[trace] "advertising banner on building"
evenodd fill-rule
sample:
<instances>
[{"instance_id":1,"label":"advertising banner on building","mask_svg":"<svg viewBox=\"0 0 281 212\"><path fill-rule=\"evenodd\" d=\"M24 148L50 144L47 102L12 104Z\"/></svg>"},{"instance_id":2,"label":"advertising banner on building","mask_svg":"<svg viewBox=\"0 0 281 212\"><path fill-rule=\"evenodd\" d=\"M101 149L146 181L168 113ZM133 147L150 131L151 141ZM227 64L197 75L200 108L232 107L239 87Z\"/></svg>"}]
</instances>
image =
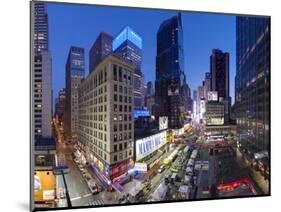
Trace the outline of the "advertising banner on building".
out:
<instances>
[{"instance_id":1,"label":"advertising banner on building","mask_svg":"<svg viewBox=\"0 0 281 212\"><path fill-rule=\"evenodd\" d=\"M158 133L151 136L146 137L141 139L136 140L136 160L138 161L143 158L155 151L164 145L167 141L167 131L163 131L163 132Z\"/></svg>"},{"instance_id":2,"label":"advertising banner on building","mask_svg":"<svg viewBox=\"0 0 281 212\"><path fill-rule=\"evenodd\" d=\"M159 130L163 130L168 128L168 117L166 116L161 116L163 117L159 117Z\"/></svg>"},{"instance_id":3,"label":"advertising banner on building","mask_svg":"<svg viewBox=\"0 0 281 212\"><path fill-rule=\"evenodd\" d=\"M35 202L41 202L53 200L55 199L55 177L52 171L36 171L34 177L34 194Z\"/></svg>"},{"instance_id":4,"label":"advertising banner on building","mask_svg":"<svg viewBox=\"0 0 281 212\"><path fill-rule=\"evenodd\" d=\"M218 92L216 91L208 91L207 94L207 100L210 101L218 101Z\"/></svg>"},{"instance_id":5,"label":"advertising banner on building","mask_svg":"<svg viewBox=\"0 0 281 212\"><path fill-rule=\"evenodd\" d=\"M178 83L175 79L171 79L168 83L168 96L180 95L179 94L179 87Z\"/></svg>"},{"instance_id":6,"label":"advertising banner on building","mask_svg":"<svg viewBox=\"0 0 281 212\"><path fill-rule=\"evenodd\" d=\"M147 172L147 164L145 163L140 163L136 162L135 165L134 169L137 171L141 172L145 172L143 173Z\"/></svg>"}]
</instances>

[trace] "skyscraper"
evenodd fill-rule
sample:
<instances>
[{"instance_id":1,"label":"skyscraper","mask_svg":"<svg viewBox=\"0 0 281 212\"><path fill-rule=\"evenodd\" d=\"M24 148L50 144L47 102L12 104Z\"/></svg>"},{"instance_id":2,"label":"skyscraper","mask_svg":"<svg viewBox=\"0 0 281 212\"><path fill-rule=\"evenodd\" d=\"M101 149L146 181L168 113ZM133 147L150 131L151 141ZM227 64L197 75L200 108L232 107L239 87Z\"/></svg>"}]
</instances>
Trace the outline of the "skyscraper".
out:
<instances>
[{"instance_id":1,"label":"skyscraper","mask_svg":"<svg viewBox=\"0 0 281 212\"><path fill-rule=\"evenodd\" d=\"M145 95L147 96L151 96L154 95L154 85L152 81L148 81L150 82L147 82Z\"/></svg>"},{"instance_id":2,"label":"skyscraper","mask_svg":"<svg viewBox=\"0 0 281 212\"><path fill-rule=\"evenodd\" d=\"M37 3L37 1L34 5L34 25L33 23L34 29L34 51L35 55L40 54L40 52L47 51L49 50L49 38L48 21L48 17L46 5L45 3Z\"/></svg>"},{"instance_id":3,"label":"skyscraper","mask_svg":"<svg viewBox=\"0 0 281 212\"><path fill-rule=\"evenodd\" d=\"M71 47L68 56L66 66L66 73L65 77L66 83L65 81L66 87L66 99L65 112L66 110L65 118L64 123L65 121L65 130L66 134L69 139L73 138L75 140L77 136L78 122L78 87L80 84L82 79L84 79L85 73L84 49L85 48L75 47Z\"/></svg>"},{"instance_id":4,"label":"skyscraper","mask_svg":"<svg viewBox=\"0 0 281 212\"><path fill-rule=\"evenodd\" d=\"M48 44L48 16L46 6L44 3L33 3L34 15L34 28L33 35L34 41L33 45L34 45L33 51L34 55L33 60L33 103L32 101L34 112L33 110L34 118L34 133L36 138L40 137L44 137L48 138L52 137L52 127L51 123L52 117L52 94L51 90L52 80L52 62Z\"/></svg>"},{"instance_id":5,"label":"skyscraper","mask_svg":"<svg viewBox=\"0 0 281 212\"><path fill-rule=\"evenodd\" d=\"M211 92L211 76L210 72L206 72L205 74L204 85L204 97L206 101L207 98L207 94L210 90Z\"/></svg>"},{"instance_id":6,"label":"skyscraper","mask_svg":"<svg viewBox=\"0 0 281 212\"><path fill-rule=\"evenodd\" d=\"M224 120L226 124L229 120L230 107L229 90L229 53L221 51L222 50L217 49L213 49L210 58L210 62L211 82L211 90L213 91L217 91L218 95L218 98L220 102L224 102L225 108L224 106L225 114Z\"/></svg>"},{"instance_id":7,"label":"skyscraper","mask_svg":"<svg viewBox=\"0 0 281 212\"><path fill-rule=\"evenodd\" d=\"M104 32L101 32L94 43L90 50L89 57L89 72L91 73L94 68L108 55L111 53L112 53L112 45L113 37L110 35Z\"/></svg>"},{"instance_id":8,"label":"skyscraper","mask_svg":"<svg viewBox=\"0 0 281 212\"><path fill-rule=\"evenodd\" d=\"M184 83L185 76L184 71L184 63L183 59L184 55L183 46L183 32L182 27L181 14L179 13L178 15L164 21L160 26L157 33L157 45L156 68L155 93L156 106L158 109L158 117L163 115L168 116L169 120L169 127L176 129L181 128L183 125L184 101L184 97L181 89Z\"/></svg>"},{"instance_id":9,"label":"skyscraper","mask_svg":"<svg viewBox=\"0 0 281 212\"><path fill-rule=\"evenodd\" d=\"M33 47L32 57L32 98L31 103L33 111L32 114L32 126L34 138L33 152L31 171L33 180L40 178L40 177L49 182L49 193L55 193L55 177L52 171L55 164L56 148L55 141L52 134L52 59L49 51L48 32L48 17L46 4L42 3L32 2L32 6L33 16L31 25L32 27ZM41 191L35 189L31 194L34 199L34 203L32 203L32 207L42 205L51 206L55 204L55 195L50 195L50 197L46 199Z\"/></svg>"},{"instance_id":10,"label":"skyscraper","mask_svg":"<svg viewBox=\"0 0 281 212\"><path fill-rule=\"evenodd\" d=\"M113 41L112 44L112 49L115 54L123 58L129 62L133 65L135 69L134 74L134 108L137 109L142 109L144 106L144 79L143 75L141 71L142 59L142 38L132 29L128 26L126 26L116 37Z\"/></svg>"},{"instance_id":11,"label":"skyscraper","mask_svg":"<svg viewBox=\"0 0 281 212\"><path fill-rule=\"evenodd\" d=\"M61 121L63 119L63 115L65 112L65 103L66 97L65 90L64 88L59 91L58 96L56 99L55 106L55 116L56 114Z\"/></svg>"},{"instance_id":12,"label":"skyscraper","mask_svg":"<svg viewBox=\"0 0 281 212\"><path fill-rule=\"evenodd\" d=\"M236 20L236 64L235 91L235 109L237 121L237 131L238 141L242 148L248 150L244 152L249 152L251 157L254 157L254 153L264 150L269 152L269 141L270 98L270 29L270 22L269 18L261 17L242 17L238 16Z\"/></svg>"}]
</instances>

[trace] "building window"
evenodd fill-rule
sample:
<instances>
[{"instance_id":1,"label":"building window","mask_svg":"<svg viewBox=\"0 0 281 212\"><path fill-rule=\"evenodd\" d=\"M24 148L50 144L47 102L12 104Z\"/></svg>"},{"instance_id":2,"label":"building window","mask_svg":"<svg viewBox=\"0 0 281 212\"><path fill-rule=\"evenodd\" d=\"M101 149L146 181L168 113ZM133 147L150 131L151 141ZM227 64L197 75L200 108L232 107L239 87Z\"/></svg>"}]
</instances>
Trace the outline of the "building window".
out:
<instances>
[{"instance_id":1,"label":"building window","mask_svg":"<svg viewBox=\"0 0 281 212\"><path fill-rule=\"evenodd\" d=\"M114 162L118 161L117 160L117 155L114 155Z\"/></svg>"},{"instance_id":2,"label":"building window","mask_svg":"<svg viewBox=\"0 0 281 212\"><path fill-rule=\"evenodd\" d=\"M122 82L122 69L123 68L119 67L119 81Z\"/></svg>"},{"instance_id":3,"label":"building window","mask_svg":"<svg viewBox=\"0 0 281 212\"><path fill-rule=\"evenodd\" d=\"M114 80L117 81L117 66L115 65L113 65L113 72Z\"/></svg>"},{"instance_id":4,"label":"building window","mask_svg":"<svg viewBox=\"0 0 281 212\"><path fill-rule=\"evenodd\" d=\"M117 85L115 83L114 87L114 91L117 92Z\"/></svg>"},{"instance_id":5,"label":"building window","mask_svg":"<svg viewBox=\"0 0 281 212\"><path fill-rule=\"evenodd\" d=\"M117 106L118 105L114 104L114 112L117 112Z\"/></svg>"}]
</instances>

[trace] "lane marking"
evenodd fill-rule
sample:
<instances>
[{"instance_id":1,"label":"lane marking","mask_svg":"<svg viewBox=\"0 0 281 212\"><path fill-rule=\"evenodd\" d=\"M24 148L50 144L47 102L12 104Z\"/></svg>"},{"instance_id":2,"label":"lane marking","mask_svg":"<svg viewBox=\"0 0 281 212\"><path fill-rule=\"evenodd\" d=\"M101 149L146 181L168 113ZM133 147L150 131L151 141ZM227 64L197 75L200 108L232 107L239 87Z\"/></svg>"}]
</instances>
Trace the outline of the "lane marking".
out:
<instances>
[{"instance_id":1,"label":"lane marking","mask_svg":"<svg viewBox=\"0 0 281 212\"><path fill-rule=\"evenodd\" d=\"M93 194L90 193L83 195L83 197L88 197L92 195Z\"/></svg>"},{"instance_id":2,"label":"lane marking","mask_svg":"<svg viewBox=\"0 0 281 212\"><path fill-rule=\"evenodd\" d=\"M77 200L83 198L80 196L72 198L71 197L71 201Z\"/></svg>"}]
</instances>

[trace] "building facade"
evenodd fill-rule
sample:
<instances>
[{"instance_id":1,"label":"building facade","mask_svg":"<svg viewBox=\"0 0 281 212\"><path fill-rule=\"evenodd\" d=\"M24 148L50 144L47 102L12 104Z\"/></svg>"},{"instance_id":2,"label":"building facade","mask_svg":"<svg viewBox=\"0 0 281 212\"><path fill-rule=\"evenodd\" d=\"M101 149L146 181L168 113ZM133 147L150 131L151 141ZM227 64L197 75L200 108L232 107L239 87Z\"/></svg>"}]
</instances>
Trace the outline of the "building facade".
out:
<instances>
[{"instance_id":1,"label":"building facade","mask_svg":"<svg viewBox=\"0 0 281 212\"><path fill-rule=\"evenodd\" d=\"M47 7L45 3L37 3L35 4L34 5L34 25L33 23L34 29L34 36L33 34L34 42L34 51L35 55L39 54L44 51L49 51L49 39L48 20Z\"/></svg>"},{"instance_id":2,"label":"building facade","mask_svg":"<svg viewBox=\"0 0 281 212\"><path fill-rule=\"evenodd\" d=\"M63 119L63 115L65 112L66 96L65 90L64 88L59 91L58 96L56 99L55 106L55 115L61 120Z\"/></svg>"},{"instance_id":3,"label":"building facade","mask_svg":"<svg viewBox=\"0 0 281 212\"><path fill-rule=\"evenodd\" d=\"M51 55L49 51L48 32L48 16L47 11L46 4L42 3L33 3L34 17L34 21L33 25L34 27L33 36L34 40L33 47L34 45L33 58L33 97L32 101L33 110L34 130L35 138L43 137L48 138L52 137L52 123L51 125L52 117L52 62Z\"/></svg>"},{"instance_id":4,"label":"building facade","mask_svg":"<svg viewBox=\"0 0 281 212\"><path fill-rule=\"evenodd\" d=\"M225 105L224 109L225 111L225 115L224 119L225 123L228 123L230 115L230 108L229 87L229 53L221 51L222 50L217 49L213 49L210 58L210 63L211 83L211 90L213 91L217 91L218 93L218 98L220 102L224 102Z\"/></svg>"},{"instance_id":5,"label":"building facade","mask_svg":"<svg viewBox=\"0 0 281 212\"><path fill-rule=\"evenodd\" d=\"M79 117L78 142L81 143L81 149L86 153L86 157L94 167L98 168L99 172L111 181L124 174L126 174L133 159L134 143L133 99L133 83L134 67L123 59L110 54L97 66L81 84L79 88Z\"/></svg>"},{"instance_id":6,"label":"building facade","mask_svg":"<svg viewBox=\"0 0 281 212\"><path fill-rule=\"evenodd\" d=\"M235 91L235 109L237 124L237 133L239 145L249 153L255 153L262 150L269 151L270 115L270 22L269 18L259 17L236 17L236 66Z\"/></svg>"},{"instance_id":7,"label":"building facade","mask_svg":"<svg viewBox=\"0 0 281 212\"><path fill-rule=\"evenodd\" d=\"M205 100L207 99L207 95L210 90L211 92L211 76L210 72L206 72L205 74L204 85L204 96Z\"/></svg>"},{"instance_id":8,"label":"building facade","mask_svg":"<svg viewBox=\"0 0 281 212\"><path fill-rule=\"evenodd\" d=\"M78 124L78 87L80 84L82 79L84 79L85 75L84 48L76 47L71 47L68 56L66 66L66 73L65 77L66 91L65 118L64 122L65 124L65 131L67 139L73 140L72 139L76 140L77 136Z\"/></svg>"},{"instance_id":9,"label":"building facade","mask_svg":"<svg viewBox=\"0 0 281 212\"><path fill-rule=\"evenodd\" d=\"M89 55L89 72L91 73L100 62L108 55L112 53L112 45L113 37L110 35L104 32L101 32L95 41L90 50Z\"/></svg>"},{"instance_id":10,"label":"building facade","mask_svg":"<svg viewBox=\"0 0 281 212\"><path fill-rule=\"evenodd\" d=\"M112 49L115 54L123 58L133 65L135 69L134 74L134 108L137 109L142 109L144 106L144 77L142 71L141 73L142 59L142 39L133 29L128 26L126 26L114 39L112 43Z\"/></svg>"},{"instance_id":11,"label":"building facade","mask_svg":"<svg viewBox=\"0 0 281 212\"><path fill-rule=\"evenodd\" d=\"M155 98L157 110L157 117L162 116L168 116L169 120L169 127L176 129L183 127L184 117L184 98L182 91L182 87L185 82L184 65L183 56L184 58L183 43L183 32L182 27L181 14L179 13L178 15L164 21L160 26L157 33L157 45L156 68L155 93Z\"/></svg>"},{"instance_id":12,"label":"building facade","mask_svg":"<svg viewBox=\"0 0 281 212\"><path fill-rule=\"evenodd\" d=\"M149 81L149 83L148 81L146 85L145 96L150 96L154 95L155 91L154 89L154 85L152 81Z\"/></svg>"},{"instance_id":13,"label":"building facade","mask_svg":"<svg viewBox=\"0 0 281 212\"><path fill-rule=\"evenodd\" d=\"M34 154L32 159L33 163L31 170L33 174L34 185L31 187L35 190L30 194L33 196L34 202L31 203L32 207L36 207L43 206L47 208L54 207L55 205L55 195L56 191L55 182L55 177L52 171L55 164L55 158L56 150L55 141L52 137L52 60L49 50L48 31L48 17L46 4L42 3L32 2L32 7L33 17L31 25L32 27L33 47L32 57L32 100L31 104L33 109L32 114L32 122L33 134L35 139L33 145ZM44 181L48 183L47 187L42 188L40 183ZM44 195L47 189L49 193L49 196Z\"/></svg>"},{"instance_id":14,"label":"building facade","mask_svg":"<svg viewBox=\"0 0 281 212\"><path fill-rule=\"evenodd\" d=\"M205 118L205 122L207 126L210 125L223 125L224 123L224 104L220 102L214 101L207 101L206 104Z\"/></svg>"}]
</instances>

